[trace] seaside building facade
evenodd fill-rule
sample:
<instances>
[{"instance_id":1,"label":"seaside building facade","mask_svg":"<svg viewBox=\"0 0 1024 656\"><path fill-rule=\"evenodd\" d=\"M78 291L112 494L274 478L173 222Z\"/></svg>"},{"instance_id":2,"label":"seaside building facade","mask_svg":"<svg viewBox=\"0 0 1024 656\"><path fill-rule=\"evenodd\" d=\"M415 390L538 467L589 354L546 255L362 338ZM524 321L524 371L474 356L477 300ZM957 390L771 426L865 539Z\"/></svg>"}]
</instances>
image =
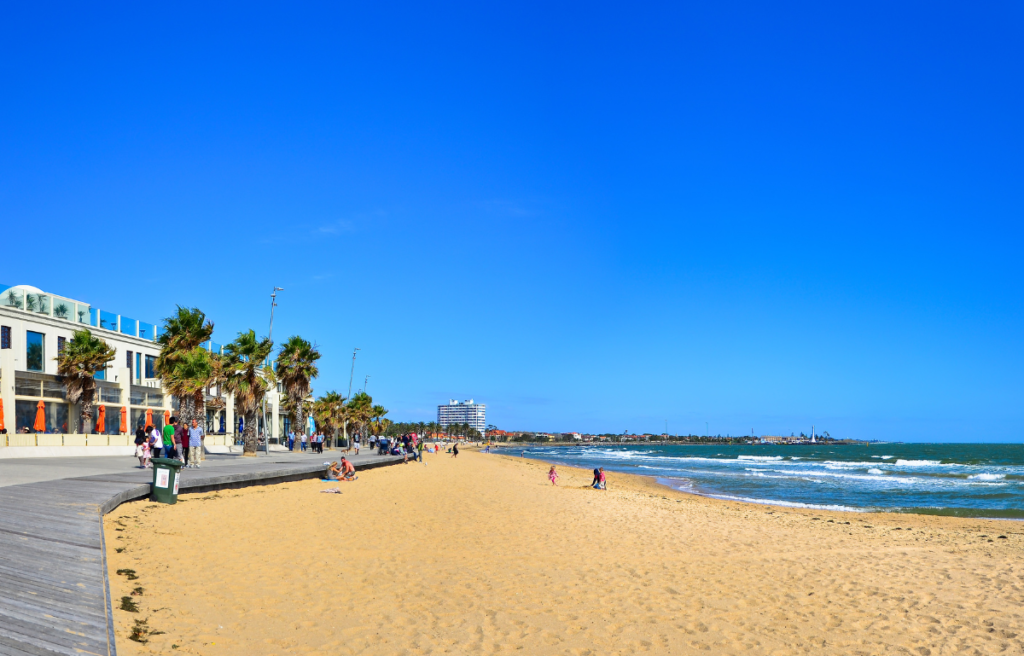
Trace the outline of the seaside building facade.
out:
<instances>
[{"instance_id":1,"label":"seaside building facade","mask_svg":"<svg viewBox=\"0 0 1024 656\"><path fill-rule=\"evenodd\" d=\"M167 393L154 368L161 347L157 340L162 329L158 324L137 320L96 307L88 303L56 295L26 285L10 286L0 285L0 391L6 434L0 436L0 448L11 446L132 446L135 429L150 423L160 429L177 408L177 400ZM57 355L76 330L87 329L116 350L115 358L96 377L97 392L92 416L75 435L80 413L78 406L69 403L57 372ZM206 394L208 446L232 445L238 428L233 396L214 385ZM273 389L268 395L268 405L272 412L271 437L280 437L279 393ZM45 417L45 430L36 432L34 424L41 402ZM222 346L211 341L203 345L212 352L222 353ZM121 432L123 407L128 431ZM101 405L103 409L103 426L97 426Z\"/></svg>"},{"instance_id":2,"label":"seaside building facade","mask_svg":"<svg viewBox=\"0 0 1024 656\"><path fill-rule=\"evenodd\" d=\"M476 404L472 398L462 402L452 399L447 405L438 405L437 423L446 429L449 424L467 424L478 431L482 437L486 432L486 404Z\"/></svg>"}]
</instances>

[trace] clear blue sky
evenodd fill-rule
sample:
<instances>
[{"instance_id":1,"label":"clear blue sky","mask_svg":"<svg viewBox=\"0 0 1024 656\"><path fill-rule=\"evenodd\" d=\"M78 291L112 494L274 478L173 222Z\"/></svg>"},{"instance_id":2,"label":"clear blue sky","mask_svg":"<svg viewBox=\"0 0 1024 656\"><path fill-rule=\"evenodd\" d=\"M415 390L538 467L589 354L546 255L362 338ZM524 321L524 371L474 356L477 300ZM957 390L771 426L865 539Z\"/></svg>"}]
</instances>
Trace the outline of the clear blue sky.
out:
<instances>
[{"instance_id":1,"label":"clear blue sky","mask_svg":"<svg viewBox=\"0 0 1024 656\"><path fill-rule=\"evenodd\" d=\"M0 215L3 224L0 282L38 286L148 321L168 315L175 303L202 307L216 323L216 340L227 343L240 329L267 330L270 288L282 285L274 336L300 334L318 343L324 354L317 391L347 390L352 347L362 347L355 376L399 420L431 420L438 402L472 397L489 405L489 421L507 429L615 432L687 432L786 434L818 428L842 437L926 440L1024 440L1022 221L1024 214L1023 11L1019 3L540 3L378 4L11 4L0 26Z\"/></svg>"}]
</instances>

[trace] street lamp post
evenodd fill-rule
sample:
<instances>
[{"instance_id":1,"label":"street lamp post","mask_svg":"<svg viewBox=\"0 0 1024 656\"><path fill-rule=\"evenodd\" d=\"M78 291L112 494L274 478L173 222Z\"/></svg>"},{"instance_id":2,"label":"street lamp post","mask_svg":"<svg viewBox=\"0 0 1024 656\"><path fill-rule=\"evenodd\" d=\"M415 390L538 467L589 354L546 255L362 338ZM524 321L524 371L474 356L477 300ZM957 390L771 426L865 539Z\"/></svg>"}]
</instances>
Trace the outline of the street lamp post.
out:
<instances>
[{"instance_id":1,"label":"street lamp post","mask_svg":"<svg viewBox=\"0 0 1024 656\"><path fill-rule=\"evenodd\" d=\"M354 367L358 350L362 350L358 347L354 347L352 362L350 373L350 384L349 384L347 400L351 399L353 379L354 375ZM347 418L343 426L344 436L347 442L348 437L347 432ZM335 447L337 447L336 438L335 439Z\"/></svg>"},{"instance_id":2,"label":"street lamp post","mask_svg":"<svg viewBox=\"0 0 1024 656\"><path fill-rule=\"evenodd\" d=\"M270 437L271 431L268 419L266 398L264 395L263 404L263 411L265 442L265 451L267 456L269 456ZM274 309L277 305L276 300L277 291L282 291L285 289L275 286L272 291L271 298L272 299L270 320L268 338L273 345L272 337L274 314Z\"/></svg>"}]
</instances>

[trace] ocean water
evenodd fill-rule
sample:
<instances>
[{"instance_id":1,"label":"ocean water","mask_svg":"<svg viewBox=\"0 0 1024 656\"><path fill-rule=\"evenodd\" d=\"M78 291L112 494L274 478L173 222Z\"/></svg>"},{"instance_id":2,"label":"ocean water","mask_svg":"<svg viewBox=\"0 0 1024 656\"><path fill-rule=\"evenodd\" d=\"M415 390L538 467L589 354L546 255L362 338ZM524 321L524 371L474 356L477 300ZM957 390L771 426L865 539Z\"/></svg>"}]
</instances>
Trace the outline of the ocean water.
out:
<instances>
[{"instance_id":1,"label":"ocean water","mask_svg":"<svg viewBox=\"0 0 1024 656\"><path fill-rule=\"evenodd\" d=\"M696 445L596 445L525 448L525 457L589 469L597 468L653 477L678 490L717 498L767 504L863 512L902 512L997 518L1024 519L1024 446L1008 444L921 444L887 443L866 445L732 446ZM522 448L508 447L501 452L520 456Z\"/></svg>"}]
</instances>

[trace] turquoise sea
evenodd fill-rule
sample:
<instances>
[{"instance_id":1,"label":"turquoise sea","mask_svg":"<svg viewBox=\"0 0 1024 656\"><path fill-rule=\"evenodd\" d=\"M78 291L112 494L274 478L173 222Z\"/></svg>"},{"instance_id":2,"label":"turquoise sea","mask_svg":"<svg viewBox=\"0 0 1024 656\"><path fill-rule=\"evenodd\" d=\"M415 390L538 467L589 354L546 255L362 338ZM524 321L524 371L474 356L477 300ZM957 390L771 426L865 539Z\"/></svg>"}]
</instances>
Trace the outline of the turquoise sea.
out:
<instances>
[{"instance_id":1,"label":"turquoise sea","mask_svg":"<svg viewBox=\"0 0 1024 656\"><path fill-rule=\"evenodd\" d=\"M993 518L1024 518L1024 446L1016 444L935 444L877 443L868 445L802 445L786 446L754 445L721 446L711 445L591 445L560 447L505 448L501 452L589 469L597 468L648 476L679 490L717 498L776 505L864 512L905 512Z\"/></svg>"}]
</instances>

